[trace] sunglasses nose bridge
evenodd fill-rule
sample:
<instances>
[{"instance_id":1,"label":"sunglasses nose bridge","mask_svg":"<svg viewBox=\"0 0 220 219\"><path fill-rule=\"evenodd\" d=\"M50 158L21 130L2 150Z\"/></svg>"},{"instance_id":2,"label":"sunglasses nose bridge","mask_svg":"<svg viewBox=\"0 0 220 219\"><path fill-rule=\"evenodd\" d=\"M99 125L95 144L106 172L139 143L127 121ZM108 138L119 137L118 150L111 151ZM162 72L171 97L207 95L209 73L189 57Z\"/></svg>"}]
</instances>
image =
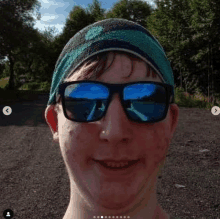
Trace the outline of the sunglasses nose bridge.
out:
<instances>
[{"instance_id":1,"label":"sunglasses nose bridge","mask_svg":"<svg viewBox=\"0 0 220 219\"><path fill-rule=\"evenodd\" d=\"M126 117L128 121L129 119L126 114L123 104L120 97L119 93L115 92L116 93L113 93L109 101L109 103L107 107L106 106L106 111L104 115L103 116L110 118L116 117L116 118L117 122L120 117L120 120L123 116L124 119ZM117 116L118 116L119 116L118 119Z\"/></svg>"},{"instance_id":2,"label":"sunglasses nose bridge","mask_svg":"<svg viewBox=\"0 0 220 219\"><path fill-rule=\"evenodd\" d=\"M118 99L121 105L122 108L123 106L122 102L123 100L123 93L124 87L127 85L121 84L123 85L115 84L117 85L112 84L110 85L108 85L109 91L109 96L110 100L109 101L109 105L111 104L114 99L118 97Z\"/></svg>"},{"instance_id":3,"label":"sunglasses nose bridge","mask_svg":"<svg viewBox=\"0 0 220 219\"><path fill-rule=\"evenodd\" d=\"M111 107L114 101L115 102L118 98L118 104L122 105L118 107L121 107L123 111L123 113L127 114L124 111L123 102L122 104L123 98L123 90L126 85L122 84L107 84L106 87L108 88L109 92L109 98L108 96L109 101L108 105L105 110L106 110L104 115L103 116L107 114L109 110L110 106Z\"/></svg>"}]
</instances>

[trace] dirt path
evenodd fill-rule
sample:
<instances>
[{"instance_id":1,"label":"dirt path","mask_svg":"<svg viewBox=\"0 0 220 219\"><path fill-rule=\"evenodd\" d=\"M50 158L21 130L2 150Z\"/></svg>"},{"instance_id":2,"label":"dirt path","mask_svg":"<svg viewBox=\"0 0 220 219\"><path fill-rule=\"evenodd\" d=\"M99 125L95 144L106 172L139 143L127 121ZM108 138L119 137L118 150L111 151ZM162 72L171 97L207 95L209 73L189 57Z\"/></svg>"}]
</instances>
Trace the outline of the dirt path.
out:
<instances>
[{"instance_id":1,"label":"dirt path","mask_svg":"<svg viewBox=\"0 0 220 219\"><path fill-rule=\"evenodd\" d=\"M12 114L9 116L3 116L2 111L3 105L0 105L1 110L0 117L0 172L0 213L9 208L13 210L15 214L14 218L19 219L23 219L27 218L36 219L46 218L61 219L65 213L69 200L69 181L59 149L58 145L52 142L52 135L44 119L44 112L48 98L47 95L41 95L37 101L10 104L6 104L12 108ZM163 208L169 213L174 216L178 216L182 218L220 218L220 116L213 116L210 111L202 109L194 109L180 108L180 118L176 133L175 133L165 167L161 177L158 181L158 198ZM198 152L203 149L210 150L206 152ZM181 188L177 188L177 184L185 186Z\"/></svg>"}]
</instances>

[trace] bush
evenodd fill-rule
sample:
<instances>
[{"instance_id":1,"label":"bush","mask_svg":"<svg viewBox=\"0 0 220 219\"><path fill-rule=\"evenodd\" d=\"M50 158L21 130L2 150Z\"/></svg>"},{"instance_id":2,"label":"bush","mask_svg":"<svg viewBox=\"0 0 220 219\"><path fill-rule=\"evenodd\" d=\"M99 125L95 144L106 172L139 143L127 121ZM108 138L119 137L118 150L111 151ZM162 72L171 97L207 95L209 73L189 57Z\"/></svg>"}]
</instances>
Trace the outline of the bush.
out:
<instances>
[{"instance_id":1,"label":"bush","mask_svg":"<svg viewBox=\"0 0 220 219\"><path fill-rule=\"evenodd\" d=\"M9 80L8 76L7 78L1 78L0 81L0 87L4 89L5 89L5 88L9 81Z\"/></svg>"},{"instance_id":2,"label":"bush","mask_svg":"<svg viewBox=\"0 0 220 219\"><path fill-rule=\"evenodd\" d=\"M40 86L40 90L47 92L49 92L50 91L51 83L50 83L46 81L45 82L41 82Z\"/></svg>"},{"instance_id":3,"label":"bush","mask_svg":"<svg viewBox=\"0 0 220 219\"><path fill-rule=\"evenodd\" d=\"M31 90L38 90L40 86L41 85L37 82L32 82L28 83L28 88Z\"/></svg>"},{"instance_id":4,"label":"bush","mask_svg":"<svg viewBox=\"0 0 220 219\"><path fill-rule=\"evenodd\" d=\"M193 107L198 108L202 108L209 109L209 110L215 105L219 105L218 102L220 103L216 97L215 98L214 104L208 102L207 100L208 98L203 95L200 91L201 90L197 89L194 95L188 94L190 93L185 92L183 88L177 88L179 87L175 88L175 100L176 104L180 107L187 107L191 108Z\"/></svg>"},{"instance_id":5,"label":"bush","mask_svg":"<svg viewBox=\"0 0 220 219\"><path fill-rule=\"evenodd\" d=\"M5 64L5 67L3 71L1 77L3 78L11 76L10 75L10 66L8 60Z\"/></svg>"},{"instance_id":6,"label":"bush","mask_svg":"<svg viewBox=\"0 0 220 219\"><path fill-rule=\"evenodd\" d=\"M24 85L20 87L19 90L29 90L42 91L49 92L50 90L51 83L47 82L48 81L40 82L34 81L36 82L28 82L24 84L22 84Z\"/></svg>"},{"instance_id":7,"label":"bush","mask_svg":"<svg viewBox=\"0 0 220 219\"><path fill-rule=\"evenodd\" d=\"M40 86L40 83L36 82L30 82L23 84L23 86L19 88L21 89L19 90L38 90Z\"/></svg>"}]
</instances>

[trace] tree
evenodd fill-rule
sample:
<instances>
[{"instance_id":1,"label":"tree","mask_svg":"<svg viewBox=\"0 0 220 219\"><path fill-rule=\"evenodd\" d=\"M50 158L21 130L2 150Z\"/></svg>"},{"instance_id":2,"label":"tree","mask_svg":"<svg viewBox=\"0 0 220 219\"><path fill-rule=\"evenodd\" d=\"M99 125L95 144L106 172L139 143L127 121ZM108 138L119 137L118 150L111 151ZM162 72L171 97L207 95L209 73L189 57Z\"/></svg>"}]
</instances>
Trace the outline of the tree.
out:
<instances>
[{"instance_id":1,"label":"tree","mask_svg":"<svg viewBox=\"0 0 220 219\"><path fill-rule=\"evenodd\" d=\"M219 57L219 52L217 55L217 51L219 47L219 40L217 39L219 35L219 29L217 25L218 21L220 4L218 0L208 1L210 0L165 0L161 1L157 0L154 2L157 6L155 10L148 19L148 28L156 37L165 49L174 71L175 82L178 84L180 78L186 89L193 93L198 86L204 93L208 94L206 89L208 81L207 73L212 63L207 64L208 54L211 61L214 56L211 59L211 50L208 45L212 45L213 51L216 55L215 57ZM212 65L214 70L215 66Z\"/></svg>"},{"instance_id":2,"label":"tree","mask_svg":"<svg viewBox=\"0 0 220 219\"><path fill-rule=\"evenodd\" d=\"M17 77L15 78L18 79L20 75L25 76L26 80L43 81L50 81L51 79L52 74L57 57L55 57L56 53L55 54L56 50L54 50L54 42L56 37L54 37L53 33L55 32L55 28L49 28L42 32L38 32L36 29L35 35L35 39L31 42L28 43L30 44L26 47L19 48L19 51L17 52L16 61L14 68L14 72ZM19 83L16 84L19 86Z\"/></svg>"},{"instance_id":3,"label":"tree","mask_svg":"<svg viewBox=\"0 0 220 219\"><path fill-rule=\"evenodd\" d=\"M101 3L97 0L93 0L93 3L92 4L88 4L88 7L86 11L87 13L90 17L89 19L90 23L93 23L104 19L104 15L106 10L102 8L101 7Z\"/></svg>"},{"instance_id":4,"label":"tree","mask_svg":"<svg viewBox=\"0 0 220 219\"><path fill-rule=\"evenodd\" d=\"M88 15L85 9L80 6L74 6L74 7L68 16L66 20L66 22L63 30L63 34L62 34L65 39L66 42L64 43L66 44L70 38L71 38L79 31L91 23L93 21L90 21L91 16Z\"/></svg>"},{"instance_id":5,"label":"tree","mask_svg":"<svg viewBox=\"0 0 220 219\"><path fill-rule=\"evenodd\" d=\"M15 51L22 47L27 47L29 40L33 39L35 35L35 31L33 29L34 20L30 13L38 9L39 11L40 3L36 0L29 0L25 1L21 0L5 0L0 2L0 21L1 19L0 28L1 32L0 33L0 50L1 58L7 56L9 60L10 64L10 70L9 89L14 89L14 73L13 69L16 59L17 54ZM39 20L39 15L38 18Z\"/></svg>"},{"instance_id":6,"label":"tree","mask_svg":"<svg viewBox=\"0 0 220 219\"><path fill-rule=\"evenodd\" d=\"M192 9L194 12L194 16L192 17L191 24L195 32L192 38L194 43L198 46L198 53L191 57L196 62L196 67L204 71L202 79L203 81L203 90L209 97L210 93L210 86L212 90L212 94L216 92L219 87L220 78L218 74L214 74L215 72L219 73L219 69L218 65L213 66L213 62L214 58L219 57L220 59L219 50L219 24L220 2L216 0L211 1L205 0L200 1L194 0L191 5Z\"/></svg>"},{"instance_id":7,"label":"tree","mask_svg":"<svg viewBox=\"0 0 220 219\"><path fill-rule=\"evenodd\" d=\"M3 70L4 72L6 62L4 61L0 61L0 78L3 77Z\"/></svg>"},{"instance_id":8,"label":"tree","mask_svg":"<svg viewBox=\"0 0 220 219\"><path fill-rule=\"evenodd\" d=\"M147 27L147 23L146 22L148 17L148 15L149 17L153 10L152 8L147 2L139 0L121 0L115 4L114 5L112 9L106 14L106 18L122 18L136 22L145 27Z\"/></svg>"},{"instance_id":9,"label":"tree","mask_svg":"<svg viewBox=\"0 0 220 219\"><path fill-rule=\"evenodd\" d=\"M93 3L88 5L88 9L85 9L80 6L74 6L67 18L66 21L62 34L61 34L55 39L54 46L56 43L58 53L57 52L57 56L61 52L63 48L70 39L71 38L79 31L85 27L99 20L105 19L104 18L104 14L105 10L101 8L101 3L97 0L93 0Z\"/></svg>"}]
</instances>

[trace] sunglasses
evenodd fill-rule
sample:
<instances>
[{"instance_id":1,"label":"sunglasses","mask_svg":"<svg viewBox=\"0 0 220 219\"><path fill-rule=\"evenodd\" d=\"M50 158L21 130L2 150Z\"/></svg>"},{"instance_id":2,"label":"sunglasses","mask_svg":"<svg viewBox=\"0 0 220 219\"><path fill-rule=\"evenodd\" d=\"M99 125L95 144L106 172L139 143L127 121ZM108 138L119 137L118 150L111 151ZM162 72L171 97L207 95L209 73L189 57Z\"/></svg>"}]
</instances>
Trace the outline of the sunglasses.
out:
<instances>
[{"instance_id":1,"label":"sunglasses","mask_svg":"<svg viewBox=\"0 0 220 219\"><path fill-rule=\"evenodd\" d=\"M174 102L174 94L173 87L170 85L157 82L144 81L121 84L111 84L100 82L86 80L88 81L81 81L67 82L63 83L59 86L58 93L61 96L63 111L66 118L72 121L85 123L97 121L104 117L114 94L119 92L120 99L125 113L130 120L139 123L156 123L165 119L168 111L169 104Z\"/></svg>"}]
</instances>

